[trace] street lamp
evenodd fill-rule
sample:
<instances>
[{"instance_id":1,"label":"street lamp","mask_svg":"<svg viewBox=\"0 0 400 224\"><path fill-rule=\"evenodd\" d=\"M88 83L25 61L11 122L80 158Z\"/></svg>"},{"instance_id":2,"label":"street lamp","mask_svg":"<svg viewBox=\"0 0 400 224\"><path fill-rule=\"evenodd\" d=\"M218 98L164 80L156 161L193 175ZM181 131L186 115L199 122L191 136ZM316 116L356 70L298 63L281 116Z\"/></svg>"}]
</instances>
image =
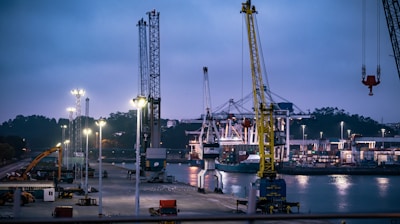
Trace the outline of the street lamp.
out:
<instances>
[{"instance_id":1,"label":"street lamp","mask_svg":"<svg viewBox=\"0 0 400 224\"><path fill-rule=\"evenodd\" d=\"M341 130L341 141L343 138L343 130L344 122L342 121L340 122Z\"/></svg>"},{"instance_id":2,"label":"street lamp","mask_svg":"<svg viewBox=\"0 0 400 224\"><path fill-rule=\"evenodd\" d=\"M66 165L68 171L69 169L69 158L68 151L69 153L68 149L70 141L71 140L66 140L64 141L65 147L66 161Z\"/></svg>"},{"instance_id":3,"label":"street lamp","mask_svg":"<svg viewBox=\"0 0 400 224\"><path fill-rule=\"evenodd\" d=\"M347 129L348 138L350 139L351 131L350 129Z\"/></svg>"},{"instance_id":4,"label":"street lamp","mask_svg":"<svg viewBox=\"0 0 400 224\"><path fill-rule=\"evenodd\" d=\"M69 151L72 151L68 153L71 154L73 154L75 151L76 153L75 141L73 132L74 128L74 124L73 115L76 110L76 108L74 107L68 107L67 110L69 114L69 134L70 146L71 146ZM73 165L74 173L74 178L76 181L77 177L77 169L76 162L74 162L74 167Z\"/></svg>"},{"instance_id":5,"label":"street lamp","mask_svg":"<svg viewBox=\"0 0 400 224\"><path fill-rule=\"evenodd\" d=\"M65 143L65 130L67 127L67 125L61 125L62 133L62 142L61 140L62 144L66 144ZM65 164L66 161L65 156L66 158L66 154L65 152L63 160ZM63 148L65 148L64 145L63 146ZM65 165L64 163L63 165Z\"/></svg>"},{"instance_id":6,"label":"street lamp","mask_svg":"<svg viewBox=\"0 0 400 224\"><path fill-rule=\"evenodd\" d=\"M146 105L147 101L147 99L143 96L138 95L137 98L133 99L132 101L133 105L137 108L137 122L136 127L137 125L136 138L136 173L135 171L136 176L135 199L136 210L135 211L136 216L140 215L139 214L140 203L139 196L139 192L140 172L140 133L141 113L141 109Z\"/></svg>"},{"instance_id":7,"label":"street lamp","mask_svg":"<svg viewBox=\"0 0 400 224\"><path fill-rule=\"evenodd\" d=\"M383 128L381 129L382 137L382 145L381 147L383 150L384 146L384 140L385 130L386 132L385 128Z\"/></svg>"},{"instance_id":8,"label":"street lamp","mask_svg":"<svg viewBox=\"0 0 400 224\"><path fill-rule=\"evenodd\" d=\"M305 129L306 125L302 124L304 125L301 125L302 129L302 146L304 152L304 147L305 141L304 143L305 139Z\"/></svg>"},{"instance_id":9,"label":"street lamp","mask_svg":"<svg viewBox=\"0 0 400 224\"><path fill-rule=\"evenodd\" d=\"M84 135L86 135L86 144L85 161L85 186L84 184L85 188L85 198L87 198L88 194L88 137L91 133L91 129L85 128L83 131Z\"/></svg>"},{"instance_id":10,"label":"street lamp","mask_svg":"<svg viewBox=\"0 0 400 224\"><path fill-rule=\"evenodd\" d=\"M100 118L97 122L96 120L96 125L99 126L99 165L99 207L98 214L100 218L102 215L102 127L105 126L106 122L104 119Z\"/></svg>"},{"instance_id":11,"label":"street lamp","mask_svg":"<svg viewBox=\"0 0 400 224\"><path fill-rule=\"evenodd\" d=\"M323 136L323 132L321 130L320 132L320 138L321 140Z\"/></svg>"}]
</instances>

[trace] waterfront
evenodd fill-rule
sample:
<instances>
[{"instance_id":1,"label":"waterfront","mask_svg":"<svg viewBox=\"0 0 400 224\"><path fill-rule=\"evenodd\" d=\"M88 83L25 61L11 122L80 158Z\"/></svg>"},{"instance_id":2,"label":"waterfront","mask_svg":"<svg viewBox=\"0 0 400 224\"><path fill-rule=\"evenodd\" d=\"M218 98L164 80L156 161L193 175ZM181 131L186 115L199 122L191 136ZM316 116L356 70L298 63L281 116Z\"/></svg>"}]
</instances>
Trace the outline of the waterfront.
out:
<instances>
[{"instance_id":1,"label":"waterfront","mask_svg":"<svg viewBox=\"0 0 400 224\"><path fill-rule=\"evenodd\" d=\"M341 223L343 215L350 213L365 212L364 214L381 212L381 214L390 212L399 214L396 204L398 197L395 187L398 183L398 179L394 182L390 176L388 180L379 178L377 183L384 183L379 187L377 199L371 198L375 193L365 194L365 191L372 191L378 187L360 188L359 184L370 184L374 178L362 179L343 178L336 176L325 178L321 176L285 176L288 187L288 200L301 202L299 217L306 215L330 214L338 219L306 220L297 220L275 222L271 221L259 222L255 223L326 223L337 224ZM237 195L245 195L247 181L251 182L258 178L254 175L242 174L222 173L225 187L223 194L208 193L204 194L198 193L196 187L178 183L147 183L143 180L140 186L140 215L149 216L148 208L157 206L159 199L176 199L181 210L178 216L189 217L204 215L236 215L236 203ZM117 168L123 165L119 162L114 165L106 163L102 166L108 173L108 178L103 179L103 214L107 217L124 217L134 214L134 202L135 180L127 177L127 169ZM38 200L34 203L21 207L20 215L27 220L50 218L52 212L56 206L73 206L73 218L96 218L98 213L98 206L80 206L76 204L85 195L74 195L72 199L57 199L53 202ZM178 181L196 186L199 167L191 167L185 164L167 164L167 173L174 176ZM355 220L347 219L346 224L385 223L400 223L400 219L385 219ZM0 206L0 217L13 216L13 205ZM97 186L98 178L89 178L89 186ZM80 183L78 179L74 184L62 183L61 187L73 187ZM98 199L98 192L89 193L90 198ZM360 206L360 202L369 207L369 211L363 207L353 208L355 206ZM388 198L392 198L387 205L380 203ZM98 163L92 163L93 168L98 171ZM341 203L342 209L331 209ZM246 206L242 205L240 209L246 212ZM339 202L332 198L342 198ZM0 220L0 222L4 221L7 223L12 220ZM388 209L391 205L395 206L392 210ZM134 167L130 164L124 168ZM378 204L372 201L378 199ZM349 196L355 192L355 196ZM293 217L299 216L293 213ZM326 179L330 181L325 183Z\"/></svg>"},{"instance_id":2,"label":"waterfront","mask_svg":"<svg viewBox=\"0 0 400 224\"><path fill-rule=\"evenodd\" d=\"M337 175L320 175L316 176L294 175L278 175L286 180L287 188L287 200L293 202L301 202L300 213L335 213L388 212L400 212L400 191L397 186L400 186L400 176L389 176ZM239 197L246 197L250 183L254 182L257 178L256 174L232 173L221 172L223 180L223 190L224 194L230 194ZM174 164L168 163L166 170L168 175L174 176L177 181L197 186L197 174L200 168L189 166L186 164ZM376 223L377 220L353 220L346 223ZM213 189L212 181L206 180L207 188ZM399 224L400 220L395 220ZM131 165L124 165L128 167Z\"/></svg>"}]
</instances>

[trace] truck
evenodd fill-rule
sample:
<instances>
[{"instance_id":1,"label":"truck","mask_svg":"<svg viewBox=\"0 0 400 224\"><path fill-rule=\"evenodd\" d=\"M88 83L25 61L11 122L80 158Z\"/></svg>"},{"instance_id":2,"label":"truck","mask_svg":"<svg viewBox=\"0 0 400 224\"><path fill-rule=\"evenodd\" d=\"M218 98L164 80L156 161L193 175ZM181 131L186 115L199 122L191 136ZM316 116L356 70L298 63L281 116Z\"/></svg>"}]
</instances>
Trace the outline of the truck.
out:
<instances>
[{"instance_id":1,"label":"truck","mask_svg":"<svg viewBox=\"0 0 400 224\"><path fill-rule=\"evenodd\" d=\"M149 211L152 217L153 216L177 216L179 210L177 207L177 201L175 200L160 200L159 203L159 207L157 208L150 208ZM161 224L174 224L177 222L173 221L162 221Z\"/></svg>"}]
</instances>

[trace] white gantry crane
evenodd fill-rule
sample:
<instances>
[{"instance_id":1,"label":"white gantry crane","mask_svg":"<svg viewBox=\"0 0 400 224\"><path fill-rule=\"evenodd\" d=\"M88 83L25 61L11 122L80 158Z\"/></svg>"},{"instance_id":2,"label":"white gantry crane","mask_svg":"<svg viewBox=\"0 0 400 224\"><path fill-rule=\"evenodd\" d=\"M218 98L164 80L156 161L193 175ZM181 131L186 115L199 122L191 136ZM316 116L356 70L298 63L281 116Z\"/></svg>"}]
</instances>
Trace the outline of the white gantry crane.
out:
<instances>
[{"instance_id":1,"label":"white gantry crane","mask_svg":"<svg viewBox=\"0 0 400 224\"><path fill-rule=\"evenodd\" d=\"M212 115L210 91L208 77L208 68L203 66L204 80L204 98L205 114L203 118L202 128L199 136L199 140L201 152L200 159L204 160L204 168L198 174L198 191L204 193L205 191L205 176L209 174L213 174L213 177L217 177L217 184L214 191L218 193L222 193L222 176L220 172L215 169L215 159L220 156L220 147L219 142L220 136L218 131L216 125L215 121Z\"/></svg>"}]
</instances>

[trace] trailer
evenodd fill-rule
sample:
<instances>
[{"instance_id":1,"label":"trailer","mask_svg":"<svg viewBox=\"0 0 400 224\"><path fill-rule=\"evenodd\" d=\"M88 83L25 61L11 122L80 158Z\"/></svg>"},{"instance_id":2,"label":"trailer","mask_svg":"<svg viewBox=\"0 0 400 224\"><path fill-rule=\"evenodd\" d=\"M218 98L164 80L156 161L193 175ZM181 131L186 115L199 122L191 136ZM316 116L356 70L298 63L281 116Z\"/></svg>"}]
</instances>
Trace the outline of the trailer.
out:
<instances>
[{"instance_id":1,"label":"trailer","mask_svg":"<svg viewBox=\"0 0 400 224\"><path fill-rule=\"evenodd\" d=\"M159 207L157 208L149 208L149 212L151 216L177 216L179 211L179 210L177 207L177 201L175 200L160 200L159 203ZM177 222L173 221L162 221L161 224L174 224Z\"/></svg>"}]
</instances>

